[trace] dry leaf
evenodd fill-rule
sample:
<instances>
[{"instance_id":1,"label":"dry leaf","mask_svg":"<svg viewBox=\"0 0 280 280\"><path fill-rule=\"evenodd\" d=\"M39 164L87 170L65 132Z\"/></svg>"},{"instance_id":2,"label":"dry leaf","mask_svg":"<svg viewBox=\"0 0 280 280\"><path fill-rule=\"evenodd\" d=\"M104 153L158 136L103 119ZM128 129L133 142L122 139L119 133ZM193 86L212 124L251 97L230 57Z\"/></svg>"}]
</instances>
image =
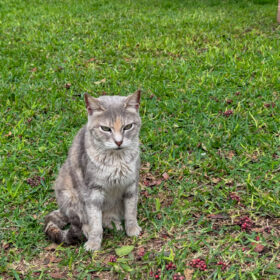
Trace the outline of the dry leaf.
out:
<instances>
[{"instance_id":1,"label":"dry leaf","mask_svg":"<svg viewBox=\"0 0 280 280\"><path fill-rule=\"evenodd\" d=\"M65 277L63 273L57 272L53 272L49 274L52 278L57 279L65 279Z\"/></svg>"},{"instance_id":2,"label":"dry leaf","mask_svg":"<svg viewBox=\"0 0 280 280\"><path fill-rule=\"evenodd\" d=\"M44 248L46 249L44 250L49 251L55 251L58 245L59 244L53 243L48 246Z\"/></svg>"},{"instance_id":3,"label":"dry leaf","mask_svg":"<svg viewBox=\"0 0 280 280\"><path fill-rule=\"evenodd\" d=\"M189 268L186 268L184 271L184 275L186 280L191 280L194 272L194 270Z\"/></svg>"},{"instance_id":4,"label":"dry leaf","mask_svg":"<svg viewBox=\"0 0 280 280\"><path fill-rule=\"evenodd\" d=\"M70 89L71 85L71 83L66 83L65 86L66 89Z\"/></svg>"},{"instance_id":5,"label":"dry leaf","mask_svg":"<svg viewBox=\"0 0 280 280\"><path fill-rule=\"evenodd\" d=\"M252 228L252 231L260 233L261 233L265 230L262 228Z\"/></svg>"},{"instance_id":6,"label":"dry leaf","mask_svg":"<svg viewBox=\"0 0 280 280\"><path fill-rule=\"evenodd\" d=\"M158 179L150 173L147 173L144 179L143 180L143 184L148 187L157 186L155 185L160 185L162 181L161 179Z\"/></svg>"},{"instance_id":7,"label":"dry leaf","mask_svg":"<svg viewBox=\"0 0 280 280\"><path fill-rule=\"evenodd\" d=\"M226 219L228 218L224 215L220 214L210 214L206 217L213 219Z\"/></svg>"},{"instance_id":8,"label":"dry leaf","mask_svg":"<svg viewBox=\"0 0 280 280\"><path fill-rule=\"evenodd\" d=\"M5 251L6 250L10 247L10 244L8 243L3 242L5 241L0 242L2 243L2 247Z\"/></svg>"},{"instance_id":9,"label":"dry leaf","mask_svg":"<svg viewBox=\"0 0 280 280\"><path fill-rule=\"evenodd\" d=\"M265 247L264 245L255 243L253 241L252 245L255 246L254 251L260 253L264 251Z\"/></svg>"},{"instance_id":10,"label":"dry leaf","mask_svg":"<svg viewBox=\"0 0 280 280\"><path fill-rule=\"evenodd\" d=\"M106 78L103 79L95 82L93 83L97 85L99 84L104 83L106 82Z\"/></svg>"},{"instance_id":11,"label":"dry leaf","mask_svg":"<svg viewBox=\"0 0 280 280\"><path fill-rule=\"evenodd\" d=\"M62 258L58 258L54 256L50 256L50 262L53 263L58 263L62 261Z\"/></svg>"},{"instance_id":12,"label":"dry leaf","mask_svg":"<svg viewBox=\"0 0 280 280\"><path fill-rule=\"evenodd\" d=\"M43 260L43 264L46 265L50 263L50 259L47 257Z\"/></svg>"},{"instance_id":13,"label":"dry leaf","mask_svg":"<svg viewBox=\"0 0 280 280\"><path fill-rule=\"evenodd\" d=\"M168 180L169 178L169 177L168 173L164 172L162 176L164 179L164 180Z\"/></svg>"},{"instance_id":14,"label":"dry leaf","mask_svg":"<svg viewBox=\"0 0 280 280\"><path fill-rule=\"evenodd\" d=\"M212 183L216 184L220 182L222 180L219 178L212 178L210 179Z\"/></svg>"},{"instance_id":15,"label":"dry leaf","mask_svg":"<svg viewBox=\"0 0 280 280\"><path fill-rule=\"evenodd\" d=\"M156 186L161 184L162 181L160 180L146 180L148 179L144 180L144 182L143 182L145 186L150 187Z\"/></svg>"},{"instance_id":16,"label":"dry leaf","mask_svg":"<svg viewBox=\"0 0 280 280\"><path fill-rule=\"evenodd\" d=\"M9 133L4 135L5 137L9 137L12 136L12 132L10 130Z\"/></svg>"},{"instance_id":17,"label":"dry leaf","mask_svg":"<svg viewBox=\"0 0 280 280\"><path fill-rule=\"evenodd\" d=\"M161 213L160 213L156 215L158 220L161 220L162 218L162 217Z\"/></svg>"},{"instance_id":18,"label":"dry leaf","mask_svg":"<svg viewBox=\"0 0 280 280\"><path fill-rule=\"evenodd\" d=\"M202 150L207 151L207 149L205 145L206 144L200 143L198 143L197 146L197 148L201 148Z\"/></svg>"},{"instance_id":19,"label":"dry leaf","mask_svg":"<svg viewBox=\"0 0 280 280\"><path fill-rule=\"evenodd\" d=\"M141 168L141 170L148 172L150 169L150 163L148 162L144 164L143 164Z\"/></svg>"},{"instance_id":20,"label":"dry leaf","mask_svg":"<svg viewBox=\"0 0 280 280\"><path fill-rule=\"evenodd\" d=\"M231 161L232 159L235 155L234 151L229 151L226 156L226 158L230 159Z\"/></svg>"}]
</instances>

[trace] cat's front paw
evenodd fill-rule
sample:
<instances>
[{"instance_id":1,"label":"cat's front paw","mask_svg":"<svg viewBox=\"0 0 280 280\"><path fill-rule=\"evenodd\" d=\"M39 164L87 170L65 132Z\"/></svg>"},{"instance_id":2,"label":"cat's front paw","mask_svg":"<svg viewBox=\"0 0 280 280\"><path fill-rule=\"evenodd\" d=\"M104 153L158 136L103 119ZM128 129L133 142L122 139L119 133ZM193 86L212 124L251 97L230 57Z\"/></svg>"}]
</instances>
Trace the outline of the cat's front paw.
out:
<instances>
[{"instance_id":1,"label":"cat's front paw","mask_svg":"<svg viewBox=\"0 0 280 280\"><path fill-rule=\"evenodd\" d=\"M139 236L139 234L140 234L142 230L140 226L137 223L136 225L132 225L126 226L126 234L129 236Z\"/></svg>"},{"instance_id":2,"label":"cat's front paw","mask_svg":"<svg viewBox=\"0 0 280 280\"><path fill-rule=\"evenodd\" d=\"M91 252L99 250L101 247L101 242L92 240L88 240L85 244L84 247L86 251L91 251Z\"/></svg>"}]
</instances>

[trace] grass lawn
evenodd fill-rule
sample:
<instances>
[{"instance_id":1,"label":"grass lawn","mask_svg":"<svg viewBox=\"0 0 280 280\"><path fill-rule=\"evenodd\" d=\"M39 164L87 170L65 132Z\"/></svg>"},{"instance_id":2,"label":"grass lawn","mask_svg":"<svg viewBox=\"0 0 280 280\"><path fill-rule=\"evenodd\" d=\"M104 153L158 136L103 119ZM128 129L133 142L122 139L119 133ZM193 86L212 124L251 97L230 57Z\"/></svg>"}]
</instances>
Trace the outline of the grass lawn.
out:
<instances>
[{"instance_id":1,"label":"grass lawn","mask_svg":"<svg viewBox=\"0 0 280 280\"><path fill-rule=\"evenodd\" d=\"M280 27L276 22L277 0L200 0L196 1L170 0L142 0L136 1L116 0L88 1L66 0L1 0L0 5L0 221L0 279L157 279L280 279L280 273L280 72ZM56 246L47 240L43 232L44 215L57 208L52 187L59 168L65 159L74 136L87 119L83 98L85 91L97 97L103 94L127 95L138 88L143 90L141 109L143 124L141 135L142 164L140 189L139 222L144 231L140 238L128 238L123 231L105 230L102 251L92 254L85 251L82 244L68 247Z\"/></svg>"}]
</instances>

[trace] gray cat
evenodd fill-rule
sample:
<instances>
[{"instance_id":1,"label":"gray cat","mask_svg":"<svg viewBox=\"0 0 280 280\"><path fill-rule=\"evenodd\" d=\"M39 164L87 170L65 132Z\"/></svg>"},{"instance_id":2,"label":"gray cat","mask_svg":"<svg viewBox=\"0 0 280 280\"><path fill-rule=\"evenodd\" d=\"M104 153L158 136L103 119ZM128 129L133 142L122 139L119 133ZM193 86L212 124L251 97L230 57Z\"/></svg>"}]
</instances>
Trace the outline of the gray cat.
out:
<instances>
[{"instance_id":1,"label":"gray cat","mask_svg":"<svg viewBox=\"0 0 280 280\"><path fill-rule=\"evenodd\" d=\"M104 227L112 228L114 223L117 230L122 229L121 219L125 220L125 229L128 236L139 236L141 229L137 222L138 183L140 162L139 149L139 133L141 125L141 120L139 115L140 89L128 97L118 96L105 96L94 98L85 93L85 101L88 113L88 123L77 133L69 152L68 157L63 165L55 182L54 187L59 209L52 212L45 217L45 232L50 239L58 243L73 244L84 236L88 239L85 245L85 250L92 251L100 249ZM69 229L63 228L70 224Z\"/></svg>"}]
</instances>

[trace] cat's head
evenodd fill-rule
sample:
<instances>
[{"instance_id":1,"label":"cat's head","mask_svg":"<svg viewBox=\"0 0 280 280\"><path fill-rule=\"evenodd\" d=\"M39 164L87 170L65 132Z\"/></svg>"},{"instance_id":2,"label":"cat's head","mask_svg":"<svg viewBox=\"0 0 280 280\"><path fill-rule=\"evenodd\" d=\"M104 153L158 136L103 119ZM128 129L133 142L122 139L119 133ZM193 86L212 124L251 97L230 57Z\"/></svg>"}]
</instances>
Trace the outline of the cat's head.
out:
<instances>
[{"instance_id":1,"label":"cat's head","mask_svg":"<svg viewBox=\"0 0 280 280\"><path fill-rule=\"evenodd\" d=\"M141 120L139 114L140 97L141 91L139 90L133 94L126 97L124 96L102 96L98 98L95 98L85 93L85 101L88 113L88 120L87 129L89 130L94 144L98 146L100 149L121 151L122 149L138 147L138 140L141 124Z\"/></svg>"}]
</instances>

